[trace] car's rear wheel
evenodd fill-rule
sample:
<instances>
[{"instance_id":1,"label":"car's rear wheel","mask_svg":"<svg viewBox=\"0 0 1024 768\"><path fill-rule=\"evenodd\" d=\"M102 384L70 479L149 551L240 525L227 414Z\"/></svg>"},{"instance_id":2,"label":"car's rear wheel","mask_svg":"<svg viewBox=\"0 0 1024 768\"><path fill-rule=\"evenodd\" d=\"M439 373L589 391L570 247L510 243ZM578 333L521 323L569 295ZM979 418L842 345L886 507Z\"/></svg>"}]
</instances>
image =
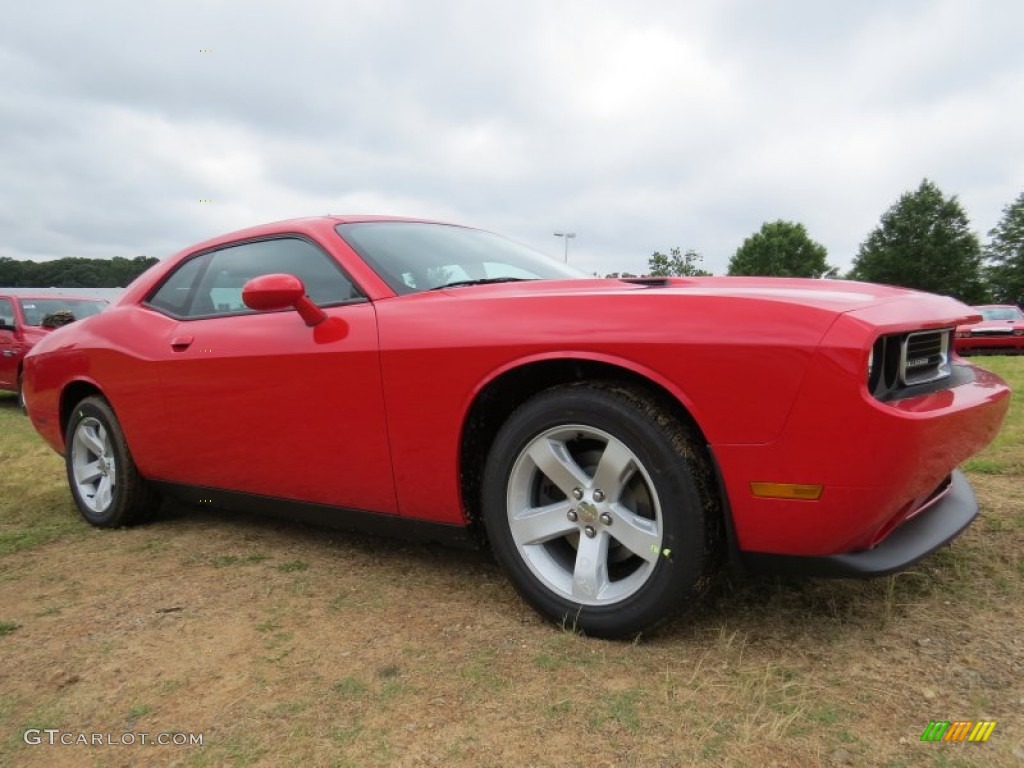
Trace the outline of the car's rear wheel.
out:
<instances>
[{"instance_id":1,"label":"car's rear wheel","mask_svg":"<svg viewBox=\"0 0 1024 768\"><path fill-rule=\"evenodd\" d=\"M84 399L74 407L67 427L65 439L65 461L70 488L79 511L88 522L99 527L118 527L143 521L159 504L159 498L138 472L114 411L104 399L95 396Z\"/></svg>"},{"instance_id":2,"label":"car's rear wheel","mask_svg":"<svg viewBox=\"0 0 1024 768\"><path fill-rule=\"evenodd\" d=\"M555 388L539 394L515 411L498 433L487 460L483 489L483 521L495 556L522 596L544 616L592 635L608 637L633 636L694 605L707 584L720 550L720 513L701 446L688 429L660 407L644 400L638 391L609 385L591 384Z\"/></svg>"}]
</instances>

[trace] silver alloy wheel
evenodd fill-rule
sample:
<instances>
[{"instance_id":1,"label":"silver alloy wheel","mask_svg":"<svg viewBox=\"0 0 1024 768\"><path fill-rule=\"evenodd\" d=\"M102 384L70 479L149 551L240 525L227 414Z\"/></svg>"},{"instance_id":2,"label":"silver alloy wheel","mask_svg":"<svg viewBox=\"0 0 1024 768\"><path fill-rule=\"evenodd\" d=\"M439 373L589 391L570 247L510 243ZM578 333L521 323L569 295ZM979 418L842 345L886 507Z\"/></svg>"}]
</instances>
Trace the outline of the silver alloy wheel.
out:
<instances>
[{"instance_id":1,"label":"silver alloy wheel","mask_svg":"<svg viewBox=\"0 0 1024 768\"><path fill-rule=\"evenodd\" d=\"M654 484L636 455L622 442L603 430L583 425L564 425L544 431L531 440L515 460L507 486L507 506L510 531L519 555L537 579L560 597L581 605L605 606L624 600L641 589L653 573L662 552L663 528L662 513Z\"/></svg>"},{"instance_id":2,"label":"silver alloy wheel","mask_svg":"<svg viewBox=\"0 0 1024 768\"><path fill-rule=\"evenodd\" d=\"M116 460L109 432L97 418L89 416L81 420L75 428L71 449L71 455L74 480L79 498L94 513L103 514L113 502L113 491L117 483Z\"/></svg>"}]
</instances>

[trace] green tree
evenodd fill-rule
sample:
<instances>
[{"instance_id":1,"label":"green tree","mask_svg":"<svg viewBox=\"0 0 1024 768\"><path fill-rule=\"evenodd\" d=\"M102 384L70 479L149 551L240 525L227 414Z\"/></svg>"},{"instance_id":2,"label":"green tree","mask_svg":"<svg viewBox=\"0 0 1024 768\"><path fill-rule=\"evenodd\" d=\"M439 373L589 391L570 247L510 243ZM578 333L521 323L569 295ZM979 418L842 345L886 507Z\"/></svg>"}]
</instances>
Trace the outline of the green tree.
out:
<instances>
[{"instance_id":1,"label":"green tree","mask_svg":"<svg viewBox=\"0 0 1024 768\"><path fill-rule=\"evenodd\" d=\"M730 259L728 275L747 275L818 278L835 276L837 269L827 264L827 249L810 238L803 224L778 220L773 222L765 222L757 233L747 238Z\"/></svg>"},{"instance_id":2,"label":"green tree","mask_svg":"<svg viewBox=\"0 0 1024 768\"><path fill-rule=\"evenodd\" d=\"M130 260L118 256L112 259L67 257L50 261L38 262L27 260L16 260L9 257L0 257L0 287L60 288L65 287L124 287L158 261L154 257L138 256Z\"/></svg>"},{"instance_id":3,"label":"green tree","mask_svg":"<svg viewBox=\"0 0 1024 768\"><path fill-rule=\"evenodd\" d=\"M993 298L1001 303L1014 303L1024 306L1024 192L1022 192L1013 203L1003 208L1003 216L995 228L989 232L989 242L985 249L985 256L989 264L985 271Z\"/></svg>"},{"instance_id":4,"label":"green tree","mask_svg":"<svg viewBox=\"0 0 1024 768\"><path fill-rule=\"evenodd\" d=\"M705 270L698 266L704 257L695 250L689 249L684 252L679 248L670 248L669 256L657 251L649 258L648 269L648 275L662 277L673 276L711 276L712 273Z\"/></svg>"},{"instance_id":5,"label":"green tree","mask_svg":"<svg viewBox=\"0 0 1024 768\"><path fill-rule=\"evenodd\" d=\"M20 283L22 271L21 266L21 262L9 257L0 257L0 286L7 287L17 287Z\"/></svg>"},{"instance_id":6,"label":"green tree","mask_svg":"<svg viewBox=\"0 0 1024 768\"><path fill-rule=\"evenodd\" d=\"M933 182L925 178L916 191L906 193L882 216L880 224L861 245L850 273L850 278L911 288L953 296L968 303L979 303L986 300L986 292L981 277L981 249L977 236L970 230L969 221L955 196L947 198Z\"/></svg>"}]
</instances>

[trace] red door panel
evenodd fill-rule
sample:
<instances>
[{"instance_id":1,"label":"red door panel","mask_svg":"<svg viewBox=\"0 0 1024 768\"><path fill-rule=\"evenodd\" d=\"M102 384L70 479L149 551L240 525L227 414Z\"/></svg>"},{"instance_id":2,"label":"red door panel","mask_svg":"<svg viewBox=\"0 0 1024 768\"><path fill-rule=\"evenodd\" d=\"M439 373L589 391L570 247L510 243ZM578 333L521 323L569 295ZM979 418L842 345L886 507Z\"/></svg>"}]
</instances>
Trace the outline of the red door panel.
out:
<instances>
[{"instance_id":1,"label":"red door panel","mask_svg":"<svg viewBox=\"0 0 1024 768\"><path fill-rule=\"evenodd\" d=\"M16 385L16 374L18 361L20 357L19 346L14 339L14 332L0 327L0 389L13 389Z\"/></svg>"},{"instance_id":2,"label":"red door panel","mask_svg":"<svg viewBox=\"0 0 1024 768\"><path fill-rule=\"evenodd\" d=\"M15 341L15 331L8 327L0 327L0 388L13 389L16 385L16 375L18 362L20 358L20 344ZM13 325L15 318L13 305L11 299L0 299L0 315L8 324Z\"/></svg>"},{"instance_id":3,"label":"red door panel","mask_svg":"<svg viewBox=\"0 0 1024 768\"><path fill-rule=\"evenodd\" d=\"M374 307L367 303L327 309L330 319L316 328L307 327L293 311L194 320L185 322L169 321L159 349L154 350L158 363L164 426L164 445L149 446L151 471L161 480L387 513L397 512L385 424Z\"/></svg>"}]
</instances>

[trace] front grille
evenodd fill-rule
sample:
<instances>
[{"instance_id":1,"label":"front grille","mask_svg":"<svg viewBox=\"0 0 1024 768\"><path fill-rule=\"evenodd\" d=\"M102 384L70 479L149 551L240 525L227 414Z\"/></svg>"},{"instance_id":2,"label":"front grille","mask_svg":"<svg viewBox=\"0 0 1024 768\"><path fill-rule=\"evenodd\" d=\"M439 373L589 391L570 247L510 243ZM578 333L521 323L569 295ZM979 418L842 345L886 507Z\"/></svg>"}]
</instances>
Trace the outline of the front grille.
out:
<instances>
[{"instance_id":1,"label":"front grille","mask_svg":"<svg viewBox=\"0 0 1024 768\"><path fill-rule=\"evenodd\" d=\"M978 337L1003 337L1013 333L1013 329L1009 327L1005 328L976 330L971 330L971 336Z\"/></svg>"},{"instance_id":2,"label":"front grille","mask_svg":"<svg viewBox=\"0 0 1024 768\"><path fill-rule=\"evenodd\" d=\"M947 379L951 374L951 368L949 351L952 329L943 329L882 335L877 339L872 349L868 381L868 388L875 397L881 400L890 400L918 394L913 388Z\"/></svg>"},{"instance_id":3,"label":"front grille","mask_svg":"<svg viewBox=\"0 0 1024 768\"><path fill-rule=\"evenodd\" d=\"M916 332L908 334L902 344L903 352L901 362L900 376L903 384L909 386L930 382L950 375L949 351L949 330Z\"/></svg>"}]
</instances>

